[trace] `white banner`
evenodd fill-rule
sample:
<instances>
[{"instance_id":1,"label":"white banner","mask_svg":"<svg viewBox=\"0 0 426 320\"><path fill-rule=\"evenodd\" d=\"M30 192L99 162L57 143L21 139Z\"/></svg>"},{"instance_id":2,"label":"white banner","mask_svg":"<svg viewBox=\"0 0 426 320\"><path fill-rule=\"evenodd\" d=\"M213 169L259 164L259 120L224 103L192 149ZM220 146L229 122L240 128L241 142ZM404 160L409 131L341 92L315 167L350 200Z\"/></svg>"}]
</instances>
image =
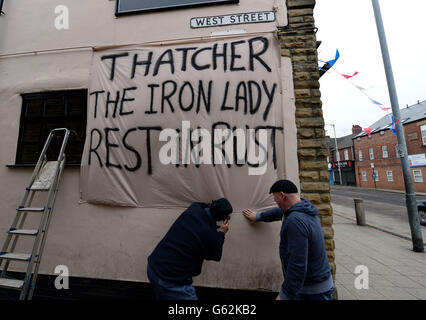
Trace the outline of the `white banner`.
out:
<instances>
[{"instance_id":1,"label":"white banner","mask_svg":"<svg viewBox=\"0 0 426 320\"><path fill-rule=\"evenodd\" d=\"M114 205L148 207L185 207L193 201L209 202L217 197L228 197L236 211L245 207L264 208L274 205L272 197L268 193L270 187L277 178L277 162L276 145L283 142L282 108L279 43L272 34L242 37L154 46L133 46L94 53L88 101L87 134L81 168L80 188L82 201Z\"/></svg>"}]
</instances>

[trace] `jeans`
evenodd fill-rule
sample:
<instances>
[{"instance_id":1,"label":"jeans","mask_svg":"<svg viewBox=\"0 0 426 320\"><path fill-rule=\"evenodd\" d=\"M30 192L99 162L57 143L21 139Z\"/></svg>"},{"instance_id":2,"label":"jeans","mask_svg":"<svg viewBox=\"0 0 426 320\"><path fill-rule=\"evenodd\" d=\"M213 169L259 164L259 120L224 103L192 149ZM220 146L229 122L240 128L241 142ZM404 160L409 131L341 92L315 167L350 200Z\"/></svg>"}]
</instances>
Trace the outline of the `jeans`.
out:
<instances>
[{"instance_id":1,"label":"jeans","mask_svg":"<svg viewBox=\"0 0 426 320\"><path fill-rule=\"evenodd\" d=\"M152 285L154 290L155 294L157 300L199 300L196 294L195 289L192 285L179 285L168 282L161 279L156 275L148 264L147 271L148 278Z\"/></svg>"},{"instance_id":2,"label":"jeans","mask_svg":"<svg viewBox=\"0 0 426 320\"><path fill-rule=\"evenodd\" d=\"M296 298L296 300L332 300L333 298L334 288L333 288L328 291L318 294L299 294Z\"/></svg>"}]
</instances>

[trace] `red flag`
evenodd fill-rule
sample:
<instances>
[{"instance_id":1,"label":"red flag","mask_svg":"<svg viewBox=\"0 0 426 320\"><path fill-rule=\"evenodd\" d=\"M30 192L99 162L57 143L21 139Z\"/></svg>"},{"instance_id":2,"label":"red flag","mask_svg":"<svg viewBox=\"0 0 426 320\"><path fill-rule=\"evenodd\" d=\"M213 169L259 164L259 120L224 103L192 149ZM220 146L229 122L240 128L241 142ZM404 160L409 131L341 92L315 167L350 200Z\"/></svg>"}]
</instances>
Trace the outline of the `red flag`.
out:
<instances>
[{"instance_id":1,"label":"red flag","mask_svg":"<svg viewBox=\"0 0 426 320\"><path fill-rule=\"evenodd\" d=\"M364 130L367 134L369 137L371 133L373 129L374 128L364 128Z\"/></svg>"},{"instance_id":2,"label":"red flag","mask_svg":"<svg viewBox=\"0 0 426 320\"><path fill-rule=\"evenodd\" d=\"M379 106L379 107L382 111L386 111L391 109L391 107L385 107Z\"/></svg>"},{"instance_id":3,"label":"red flag","mask_svg":"<svg viewBox=\"0 0 426 320\"><path fill-rule=\"evenodd\" d=\"M351 78L352 77L353 77L358 74L357 70L353 75L347 75L343 74L341 75L347 79Z\"/></svg>"}]
</instances>

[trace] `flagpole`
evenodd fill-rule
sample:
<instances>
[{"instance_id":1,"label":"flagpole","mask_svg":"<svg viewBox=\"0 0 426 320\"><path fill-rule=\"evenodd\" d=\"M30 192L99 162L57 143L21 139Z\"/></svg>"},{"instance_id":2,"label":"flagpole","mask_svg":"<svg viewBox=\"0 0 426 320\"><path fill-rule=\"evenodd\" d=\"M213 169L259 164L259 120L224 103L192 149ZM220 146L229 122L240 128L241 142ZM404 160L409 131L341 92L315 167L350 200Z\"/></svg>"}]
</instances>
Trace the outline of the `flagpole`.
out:
<instances>
[{"instance_id":1,"label":"flagpole","mask_svg":"<svg viewBox=\"0 0 426 320\"><path fill-rule=\"evenodd\" d=\"M418 252L424 252L424 248L416 200L408 160L408 155L403 128L402 122L400 121L395 125L398 144L397 149L401 162L406 192L406 203L408 216L411 232L413 247L413 251ZM401 116L399 106L389 53L385 33L378 0L372 0L373 7L380 44L385 71L392 110L395 122L401 120Z\"/></svg>"}]
</instances>

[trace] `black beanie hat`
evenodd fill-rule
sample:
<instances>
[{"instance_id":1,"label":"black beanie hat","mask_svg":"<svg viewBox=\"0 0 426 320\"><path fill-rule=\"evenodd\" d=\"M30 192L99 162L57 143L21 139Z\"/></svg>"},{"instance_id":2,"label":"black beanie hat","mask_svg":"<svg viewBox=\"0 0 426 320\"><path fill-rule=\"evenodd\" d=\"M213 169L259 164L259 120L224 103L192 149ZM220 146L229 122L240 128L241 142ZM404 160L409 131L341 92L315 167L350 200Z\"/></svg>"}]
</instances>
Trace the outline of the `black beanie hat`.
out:
<instances>
[{"instance_id":1,"label":"black beanie hat","mask_svg":"<svg viewBox=\"0 0 426 320\"><path fill-rule=\"evenodd\" d=\"M211 204L210 210L215 220L218 221L224 220L232 213L233 209L229 201L225 198L221 198L217 200L213 200Z\"/></svg>"},{"instance_id":2,"label":"black beanie hat","mask_svg":"<svg viewBox=\"0 0 426 320\"><path fill-rule=\"evenodd\" d=\"M275 182L270 189L269 193L282 192L291 194L292 193L298 193L298 190L295 184L292 182L288 180L280 180L276 182Z\"/></svg>"}]
</instances>

